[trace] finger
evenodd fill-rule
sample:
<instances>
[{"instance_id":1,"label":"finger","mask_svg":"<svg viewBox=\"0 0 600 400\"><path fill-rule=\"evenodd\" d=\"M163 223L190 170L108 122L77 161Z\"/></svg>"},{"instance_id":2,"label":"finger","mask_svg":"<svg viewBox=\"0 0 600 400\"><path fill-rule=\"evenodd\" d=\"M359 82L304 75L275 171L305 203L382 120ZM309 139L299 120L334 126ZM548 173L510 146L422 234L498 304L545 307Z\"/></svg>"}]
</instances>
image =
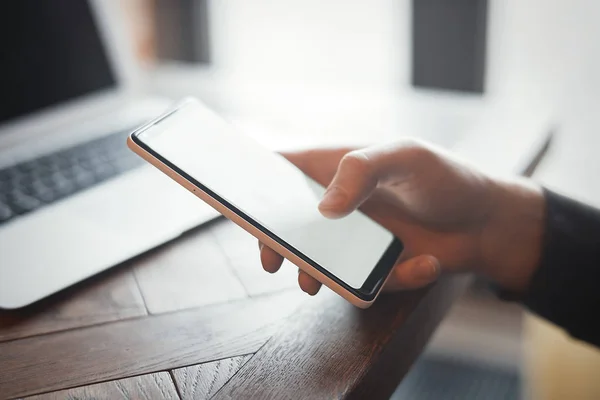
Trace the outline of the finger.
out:
<instances>
[{"instance_id":1,"label":"finger","mask_svg":"<svg viewBox=\"0 0 600 400\"><path fill-rule=\"evenodd\" d=\"M295 152L287 152L281 153L285 158L314 180L324 186L328 186L336 172L341 159L346 154L355 148L332 148L330 149L317 149Z\"/></svg>"},{"instance_id":2,"label":"finger","mask_svg":"<svg viewBox=\"0 0 600 400\"><path fill-rule=\"evenodd\" d=\"M426 149L412 141L406 140L392 145L383 145L352 151L343 156L335 174L319 206L320 213L329 218L340 218L345 216L360 207L371 194L380 182L386 182L391 176L395 181L402 180L411 175L415 163L410 160L420 153L425 153Z\"/></svg>"},{"instance_id":3,"label":"finger","mask_svg":"<svg viewBox=\"0 0 600 400\"><path fill-rule=\"evenodd\" d=\"M262 266L264 270L270 273L274 273L278 271L281 266L283 261L283 257L268 247L261 244L259 244L260 250L260 257Z\"/></svg>"},{"instance_id":4,"label":"finger","mask_svg":"<svg viewBox=\"0 0 600 400\"><path fill-rule=\"evenodd\" d=\"M306 273L301 270L299 270L298 278L298 282L301 289L308 294L312 296L316 295L321 287L321 283Z\"/></svg>"},{"instance_id":5,"label":"finger","mask_svg":"<svg viewBox=\"0 0 600 400\"><path fill-rule=\"evenodd\" d=\"M365 151L360 150L347 153L341 160L336 173L328 187L319 205L319 209L322 214L329 218L340 218L350 213L360 206L368 197L373 191L377 185L378 179L375 168L376 166Z\"/></svg>"},{"instance_id":6,"label":"finger","mask_svg":"<svg viewBox=\"0 0 600 400\"><path fill-rule=\"evenodd\" d=\"M393 270L390 277L386 283L385 289L390 291L404 289L416 289L424 287L436 281L440 275L441 271L440 263L434 256L428 255L421 255L404 261L396 265Z\"/></svg>"}]
</instances>

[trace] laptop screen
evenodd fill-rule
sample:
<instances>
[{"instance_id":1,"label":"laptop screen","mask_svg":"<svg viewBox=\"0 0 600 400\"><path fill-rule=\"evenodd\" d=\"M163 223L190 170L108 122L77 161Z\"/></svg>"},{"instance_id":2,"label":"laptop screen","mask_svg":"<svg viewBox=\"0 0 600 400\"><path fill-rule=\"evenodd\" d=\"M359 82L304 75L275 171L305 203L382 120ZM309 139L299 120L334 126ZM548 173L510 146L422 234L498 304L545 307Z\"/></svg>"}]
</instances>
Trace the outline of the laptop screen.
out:
<instances>
[{"instance_id":1,"label":"laptop screen","mask_svg":"<svg viewBox=\"0 0 600 400\"><path fill-rule=\"evenodd\" d=\"M50 1L28 0L0 1L0 123L69 100L111 87L116 86L115 74L111 67L90 7L87 1L77 0L54 0Z\"/></svg>"}]
</instances>

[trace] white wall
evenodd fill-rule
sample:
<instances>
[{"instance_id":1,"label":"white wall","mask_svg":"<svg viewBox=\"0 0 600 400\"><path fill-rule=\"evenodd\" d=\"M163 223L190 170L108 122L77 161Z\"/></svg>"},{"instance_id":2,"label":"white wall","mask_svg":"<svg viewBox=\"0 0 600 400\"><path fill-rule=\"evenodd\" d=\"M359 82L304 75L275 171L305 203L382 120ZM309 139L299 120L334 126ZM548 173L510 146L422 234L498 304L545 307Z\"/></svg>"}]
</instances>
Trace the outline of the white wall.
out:
<instances>
[{"instance_id":1,"label":"white wall","mask_svg":"<svg viewBox=\"0 0 600 400\"><path fill-rule=\"evenodd\" d=\"M361 85L383 87L397 86L408 82L409 65L406 61L408 57L409 29L409 0L380 0L213 0L211 4L215 49L215 63L236 77L256 80L301 81L305 84L350 85Z\"/></svg>"},{"instance_id":2,"label":"white wall","mask_svg":"<svg viewBox=\"0 0 600 400\"><path fill-rule=\"evenodd\" d=\"M572 92L572 87L576 81L592 76L586 66L600 56L597 46L591 44L594 39L585 40L585 33L591 30L597 30L599 4L593 0L492 0L490 9L489 52L487 84L491 96L504 98L509 97L518 102L543 102L560 108L565 93ZM582 68L587 70L582 76Z\"/></svg>"},{"instance_id":3,"label":"white wall","mask_svg":"<svg viewBox=\"0 0 600 400\"><path fill-rule=\"evenodd\" d=\"M410 0L212 0L211 5L216 66L237 78L278 82L300 82L304 85L361 86L387 89L408 87L410 79ZM486 84L489 95L494 98L509 98L526 103L531 101L553 103L573 84L595 76L600 59L600 35L600 2L593 0L489 0L488 65Z\"/></svg>"}]
</instances>

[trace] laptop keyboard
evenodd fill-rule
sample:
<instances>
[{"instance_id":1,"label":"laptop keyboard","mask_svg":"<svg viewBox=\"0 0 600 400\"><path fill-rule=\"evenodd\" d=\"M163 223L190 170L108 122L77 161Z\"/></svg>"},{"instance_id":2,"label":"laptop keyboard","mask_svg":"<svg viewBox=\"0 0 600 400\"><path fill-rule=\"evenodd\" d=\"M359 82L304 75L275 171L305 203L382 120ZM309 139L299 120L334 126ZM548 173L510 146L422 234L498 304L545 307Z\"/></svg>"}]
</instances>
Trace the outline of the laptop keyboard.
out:
<instances>
[{"instance_id":1,"label":"laptop keyboard","mask_svg":"<svg viewBox=\"0 0 600 400\"><path fill-rule=\"evenodd\" d=\"M107 136L9 167L0 170L0 225L19 215L25 214L101 183L117 175L130 170L143 164L143 160L130 151L125 144L129 130L112 134Z\"/></svg>"}]
</instances>

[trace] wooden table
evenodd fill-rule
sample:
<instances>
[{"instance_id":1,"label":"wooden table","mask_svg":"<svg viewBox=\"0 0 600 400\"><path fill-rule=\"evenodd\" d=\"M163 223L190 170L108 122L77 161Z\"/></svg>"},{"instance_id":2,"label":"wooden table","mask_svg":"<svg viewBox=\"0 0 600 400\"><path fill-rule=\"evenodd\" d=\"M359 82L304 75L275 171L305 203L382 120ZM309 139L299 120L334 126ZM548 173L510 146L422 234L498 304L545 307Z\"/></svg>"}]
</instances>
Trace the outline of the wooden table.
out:
<instances>
[{"instance_id":1,"label":"wooden table","mask_svg":"<svg viewBox=\"0 0 600 400\"><path fill-rule=\"evenodd\" d=\"M151 252L90 279L25 309L14 311L0 311L0 398L87 399L97 398L190 399L215 398L365 398L386 398L390 396L418 356L439 323L471 279L467 276L447 276L429 289L383 296L369 310L359 310L325 289L313 299L296 289L296 268L288 265L277 275L269 275L260 268L256 241L229 221L217 220ZM520 145L506 149L495 169L530 173L544 141L539 132L529 132L529 139L518 132ZM495 158L477 152L489 138L480 137L457 148L458 153L492 164Z\"/></svg>"}]
</instances>

